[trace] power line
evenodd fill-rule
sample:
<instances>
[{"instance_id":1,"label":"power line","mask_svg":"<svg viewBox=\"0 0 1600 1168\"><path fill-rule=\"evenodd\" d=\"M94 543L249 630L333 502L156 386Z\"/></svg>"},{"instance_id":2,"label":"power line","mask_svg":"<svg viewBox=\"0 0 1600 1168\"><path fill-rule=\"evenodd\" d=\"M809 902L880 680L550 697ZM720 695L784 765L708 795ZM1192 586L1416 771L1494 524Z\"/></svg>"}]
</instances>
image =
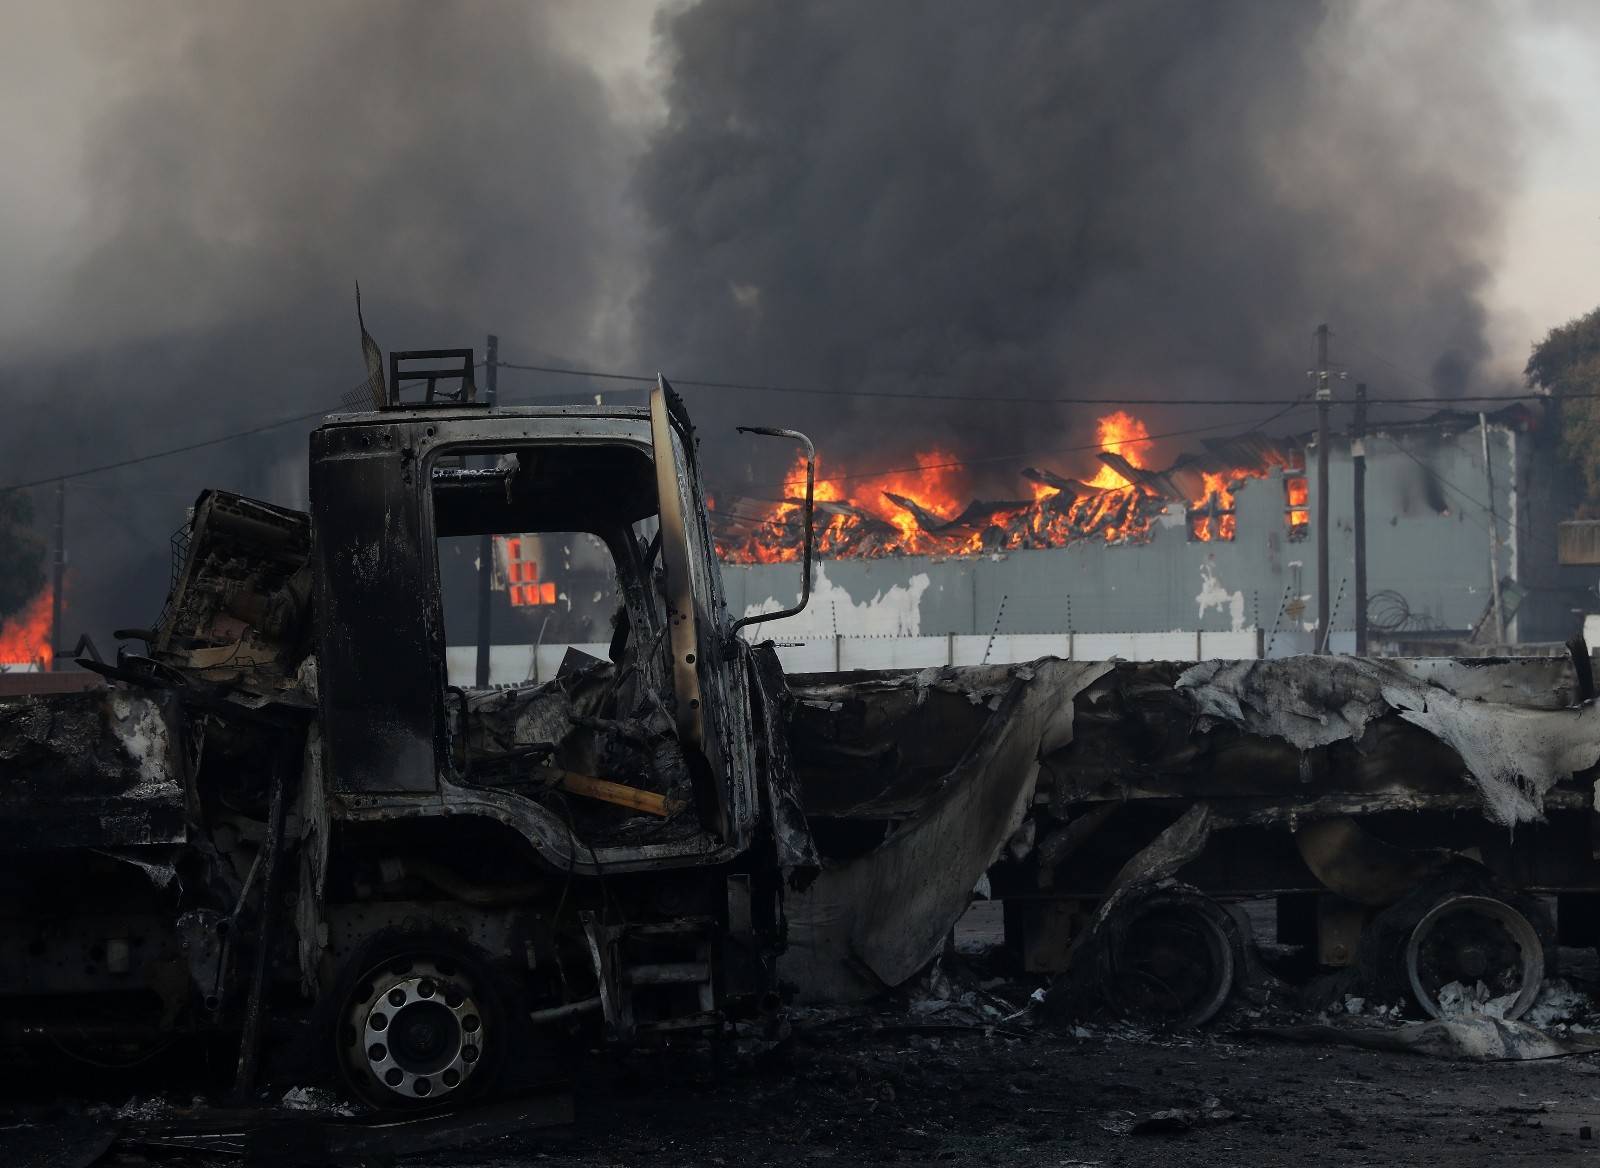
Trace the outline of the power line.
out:
<instances>
[{"instance_id":1,"label":"power line","mask_svg":"<svg viewBox=\"0 0 1600 1168\"><path fill-rule=\"evenodd\" d=\"M1176 406L1245 407L1296 405L1301 399L1246 398L1029 396L1023 395L955 393L925 393L906 391L845 389L679 378L669 379L676 386L715 390L731 390L813 396L929 401L953 401L1010 404L1073 404L1107 406L1171 405ZM1401 406L1488 403L1508 404L1527 399L1549 396L1535 391L1506 395L1474 395L1368 399L1369 406ZM501 368L523 372L545 373L601 380L653 384L658 379L653 375L574 369L540 365L499 362ZM1600 397L1600 392L1564 395L1571 398Z\"/></svg>"},{"instance_id":2,"label":"power line","mask_svg":"<svg viewBox=\"0 0 1600 1168\"><path fill-rule=\"evenodd\" d=\"M326 415L329 411L325 407L315 411L285 418L211 438L104 464L46 476L41 478L0 487L0 493L28 489L59 481L70 480L111 470L124 468L228 442Z\"/></svg>"},{"instance_id":3,"label":"power line","mask_svg":"<svg viewBox=\"0 0 1600 1168\"><path fill-rule=\"evenodd\" d=\"M213 446L328 415L340 407L322 408L206 439L117 461L46 476L34 480L0 486L0 494L27 489L136 465ZM369 384L364 380L344 392L348 394L364 390ZM405 383L401 386L422 384L419 380Z\"/></svg>"}]
</instances>

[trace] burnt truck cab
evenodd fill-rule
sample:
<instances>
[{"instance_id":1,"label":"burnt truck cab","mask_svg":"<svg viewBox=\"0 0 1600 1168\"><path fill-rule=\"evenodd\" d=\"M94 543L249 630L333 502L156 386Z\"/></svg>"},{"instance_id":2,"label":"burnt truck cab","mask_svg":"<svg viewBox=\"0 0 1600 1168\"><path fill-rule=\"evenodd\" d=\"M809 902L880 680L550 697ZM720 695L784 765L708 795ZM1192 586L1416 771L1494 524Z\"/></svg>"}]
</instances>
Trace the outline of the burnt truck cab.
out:
<instances>
[{"instance_id":1,"label":"burnt truck cab","mask_svg":"<svg viewBox=\"0 0 1600 1168\"><path fill-rule=\"evenodd\" d=\"M311 438L311 490L324 762L338 816L352 821L467 814L511 826L556 872L595 875L725 863L747 850L756 829L760 804L744 645L731 635L685 421L658 386L650 409L546 408L406 409L330 418ZM481 782L486 761L474 748L472 695L448 684L439 559L440 539L544 531L581 532L599 539L611 553L623 609L617 615L613 667L634 674L670 714L690 786L687 792L657 792L684 804L692 822L652 836L617 843L582 839L562 809L515 786Z\"/></svg>"},{"instance_id":2,"label":"burnt truck cab","mask_svg":"<svg viewBox=\"0 0 1600 1168\"><path fill-rule=\"evenodd\" d=\"M614 1041L722 1027L734 1013L777 1009L776 956L783 943L782 882L817 862L796 795L779 705L783 677L771 648L749 646L726 611L688 416L664 379L643 408L485 406L474 400L468 363L455 398L403 404L392 386L386 408L328 418L310 439L312 566L318 712L314 784L324 784L327 824L301 865L324 919L301 932L347 940L331 966L355 972L326 991L339 1004L341 1067L354 1090L382 1104L414 1102L418 1078L371 1029L389 996L413 992L411 968L438 969L463 942L474 948L478 983L504 972L496 997L520 1001L504 1034L532 1019L537 1038L592 1012ZM490 537L537 538L544 532L587 541L609 560L615 603L606 655L570 654L555 677L539 684L479 687L451 684L441 557L453 544L488 550ZM445 1085L436 1075L421 1087L436 1101ZM473 1002L487 995L467 981L460 992Z\"/></svg>"}]
</instances>

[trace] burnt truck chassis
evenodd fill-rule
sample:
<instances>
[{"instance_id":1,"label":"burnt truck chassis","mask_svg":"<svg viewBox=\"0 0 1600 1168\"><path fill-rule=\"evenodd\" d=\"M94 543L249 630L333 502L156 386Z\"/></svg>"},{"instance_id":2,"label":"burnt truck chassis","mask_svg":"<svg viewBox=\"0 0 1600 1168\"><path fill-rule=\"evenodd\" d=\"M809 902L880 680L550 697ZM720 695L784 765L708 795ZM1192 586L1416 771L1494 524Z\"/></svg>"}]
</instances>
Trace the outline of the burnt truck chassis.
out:
<instances>
[{"instance_id":1,"label":"burnt truck chassis","mask_svg":"<svg viewBox=\"0 0 1600 1168\"><path fill-rule=\"evenodd\" d=\"M202 494L183 533L172 591L155 627L118 634L145 643L110 665L81 661L109 679L105 688L0 701L0 1043L12 1055L102 1069L143 1067L178 1042L203 1050L210 1088L221 1086L217 1050L241 1099L263 1079L337 1080L378 1108L452 1102L499 1082L562 1077L574 1040L650 1041L721 1032L735 1016L774 1017L782 877L802 880L816 863L793 791L770 649L747 646L723 608L686 414L663 382L646 410L488 410L473 404L470 383L448 410L439 402L329 419L313 436L310 515L215 491ZM435 540L441 536L542 529L590 531L615 554L622 599L608 661L575 654L547 684L477 693L447 685Z\"/></svg>"}]
</instances>

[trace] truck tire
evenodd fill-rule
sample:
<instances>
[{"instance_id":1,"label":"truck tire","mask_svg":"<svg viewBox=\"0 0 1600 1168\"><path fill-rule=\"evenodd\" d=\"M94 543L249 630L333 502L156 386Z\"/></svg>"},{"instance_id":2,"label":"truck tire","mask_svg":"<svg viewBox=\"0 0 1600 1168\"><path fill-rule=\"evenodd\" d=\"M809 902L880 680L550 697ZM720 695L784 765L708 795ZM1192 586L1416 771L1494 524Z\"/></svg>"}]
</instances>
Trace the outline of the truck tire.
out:
<instances>
[{"instance_id":1,"label":"truck tire","mask_svg":"<svg viewBox=\"0 0 1600 1168\"><path fill-rule=\"evenodd\" d=\"M1558 951L1552 918L1539 898L1510 888L1477 865L1461 861L1374 916L1363 932L1357 984L1361 993L1385 1002L1407 1001L1425 1017L1439 1017L1441 1008L1435 996L1442 983L1459 974L1467 982L1484 975L1487 982L1495 982L1488 969L1477 970L1463 950L1483 949L1487 966L1516 965L1517 999L1504 1016L1513 1019L1526 1010L1543 979L1554 974ZM1451 925L1466 924L1467 933L1453 936ZM1516 957L1514 962L1497 958L1501 950ZM1492 990L1496 996L1512 988L1509 983Z\"/></svg>"},{"instance_id":2,"label":"truck tire","mask_svg":"<svg viewBox=\"0 0 1600 1168\"><path fill-rule=\"evenodd\" d=\"M1232 994L1244 963L1243 944L1237 921L1217 902L1188 886L1172 883L1124 905L1109 921L1098 964L1102 993L1113 1010L1122 1017L1174 1029L1192 1029L1206 1024L1220 1012Z\"/></svg>"},{"instance_id":3,"label":"truck tire","mask_svg":"<svg viewBox=\"0 0 1600 1168\"><path fill-rule=\"evenodd\" d=\"M331 999L334 1007L329 1043L340 1080L353 1096L377 1110L392 1110L451 1104L483 1095L495 1087L514 1041L511 1001L516 995L488 958L452 934L428 931L378 934L346 963Z\"/></svg>"}]
</instances>

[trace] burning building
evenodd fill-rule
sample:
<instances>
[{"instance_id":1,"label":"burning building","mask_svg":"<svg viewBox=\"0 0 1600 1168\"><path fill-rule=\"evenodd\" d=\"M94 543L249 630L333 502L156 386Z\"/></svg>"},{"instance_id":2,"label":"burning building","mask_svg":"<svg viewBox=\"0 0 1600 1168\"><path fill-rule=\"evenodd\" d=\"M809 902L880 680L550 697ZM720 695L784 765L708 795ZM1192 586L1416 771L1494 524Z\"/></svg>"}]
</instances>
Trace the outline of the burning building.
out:
<instances>
[{"instance_id":1,"label":"burning building","mask_svg":"<svg viewBox=\"0 0 1600 1168\"><path fill-rule=\"evenodd\" d=\"M1100 419L1098 468L1091 478L1028 467L1013 499L966 502L954 493L961 466L938 451L918 456L920 471L898 472L894 482L819 473L816 527L819 552L812 604L802 616L761 626L757 635L776 638L790 670L889 667L1028 659L1043 655L1129 659L1280 656L1314 649L1317 601L1315 437L1251 434L1207 443L1163 468L1151 465L1145 426L1120 410ZM1365 440L1369 631L1374 645L1394 651L1492 641L1490 560L1496 565L1508 641L1553 640L1566 635L1566 607L1554 582L1552 480L1535 412L1515 406L1487 418L1453 412L1379 426ZM717 523L730 604L745 616L780 609L796 599L801 519L794 491L781 500L720 500ZM1330 650L1353 651L1356 605L1352 442L1337 434L1330 440Z\"/></svg>"}]
</instances>

